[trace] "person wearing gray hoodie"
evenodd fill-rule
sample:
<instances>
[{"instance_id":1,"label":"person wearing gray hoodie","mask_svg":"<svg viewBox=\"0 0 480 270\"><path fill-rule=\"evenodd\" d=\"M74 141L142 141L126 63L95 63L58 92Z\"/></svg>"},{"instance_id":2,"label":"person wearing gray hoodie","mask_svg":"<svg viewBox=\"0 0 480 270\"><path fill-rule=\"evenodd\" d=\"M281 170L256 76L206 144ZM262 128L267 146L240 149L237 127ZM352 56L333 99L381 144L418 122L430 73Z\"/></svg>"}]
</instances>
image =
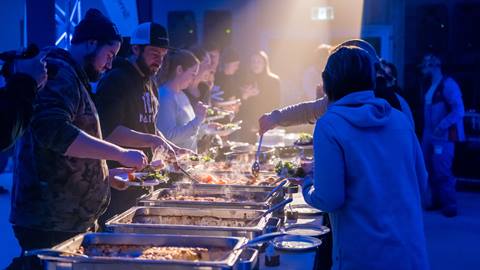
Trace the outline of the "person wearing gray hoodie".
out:
<instances>
[{"instance_id":1,"label":"person wearing gray hoodie","mask_svg":"<svg viewBox=\"0 0 480 270\"><path fill-rule=\"evenodd\" d=\"M422 205L427 184L427 174L420 145L406 115L395 109L384 99L375 97L374 89L375 83L373 65L365 50L354 46L339 46L330 55L323 76L325 91L331 103L323 116L317 120L314 133L314 168L313 177L307 177L302 184L303 195L307 203L316 208L328 212L332 225L333 241L333 270L363 269L376 270L419 270L429 269L424 232L422 212Z\"/></svg>"}]
</instances>

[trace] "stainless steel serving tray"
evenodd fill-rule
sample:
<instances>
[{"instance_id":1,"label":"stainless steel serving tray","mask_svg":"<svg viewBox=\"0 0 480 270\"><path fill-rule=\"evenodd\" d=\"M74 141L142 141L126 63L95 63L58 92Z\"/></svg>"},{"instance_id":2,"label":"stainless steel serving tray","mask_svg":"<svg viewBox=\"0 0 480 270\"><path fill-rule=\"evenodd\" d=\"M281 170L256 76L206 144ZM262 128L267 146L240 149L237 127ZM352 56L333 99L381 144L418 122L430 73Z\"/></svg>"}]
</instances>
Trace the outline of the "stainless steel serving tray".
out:
<instances>
[{"instance_id":1,"label":"stainless steel serving tray","mask_svg":"<svg viewBox=\"0 0 480 270\"><path fill-rule=\"evenodd\" d=\"M121 270L126 269L146 269L144 270L163 269L232 269L240 264L239 257L243 250L237 250L248 240L244 238L234 237L185 236L183 235L160 235L104 233L88 233L76 236L52 248L63 252L73 252L81 246L87 247L93 245L141 245L164 246L192 247L215 248L220 248L228 250L227 256L219 260L205 260L199 261L177 260L154 260L140 259L125 257L66 257L55 255L38 255L40 259L44 262L45 269L72 269L76 270L91 269ZM251 256L257 256L256 253ZM250 261L255 258L249 258Z\"/></svg>"},{"instance_id":2,"label":"stainless steel serving tray","mask_svg":"<svg viewBox=\"0 0 480 270\"><path fill-rule=\"evenodd\" d=\"M213 186L199 185L193 186L189 184L187 185L181 185L171 188L166 188L157 190L152 193L144 195L139 198L138 205L143 206L184 207L198 207L202 208L206 207L217 208L234 208L257 209L266 209L280 200L284 197L284 193L280 191L270 198L266 198L269 192L265 190L261 191L247 187L237 188L229 186ZM234 201L225 202L192 200L172 200L167 198L168 195L184 195L198 197L207 197L230 198Z\"/></svg>"},{"instance_id":3,"label":"stainless steel serving tray","mask_svg":"<svg viewBox=\"0 0 480 270\"><path fill-rule=\"evenodd\" d=\"M280 220L276 218L272 218L271 213L249 226L243 227L214 226L202 225L164 224L151 224L155 219L164 216L174 216L185 217L189 216L198 217L204 217L208 216L227 219L244 219L248 221L262 214L265 210L249 209L225 209L219 208L203 209L199 208L159 207L140 206L131 208L125 212L112 218L105 223L106 230L111 232L134 233L163 234L198 235L223 236L240 236L252 239L264 233L277 230L280 224ZM143 218L147 219L150 223L140 223L133 220Z\"/></svg>"},{"instance_id":4,"label":"stainless steel serving tray","mask_svg":"<svg viewBox=\"0 0 480 270\"><path fill-rule=\"evenodd\" d=\"M193 188L203 188L222 189L229 188L238 190L242 190L242 189L247 192L268 192L272 191L275 187L276 186L265 185L267 186L261 185L240 185L232 184L234 185L226 184L192 184ZM290 182L283 186L281 193L279 193L283 195L287 193L296 193L298 190L298 186L294 185L293 186Z\"/></svg>"}]
</instances>

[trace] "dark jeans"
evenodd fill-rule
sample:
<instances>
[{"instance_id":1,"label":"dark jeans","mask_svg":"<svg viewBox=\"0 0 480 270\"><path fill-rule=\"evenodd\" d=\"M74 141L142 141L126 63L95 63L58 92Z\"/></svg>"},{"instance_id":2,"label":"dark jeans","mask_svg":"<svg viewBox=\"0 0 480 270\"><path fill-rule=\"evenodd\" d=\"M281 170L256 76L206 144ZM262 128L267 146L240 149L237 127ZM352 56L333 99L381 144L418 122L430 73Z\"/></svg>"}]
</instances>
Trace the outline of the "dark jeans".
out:
<instances>
[{"instance_id":1,"label":"dark jeans","mask_svg":"<svg viewBox=\"0 0 480 270\"><path fill-rule=\"evenodd\" d=\"M452 164L454 156L454 143L446 141L432 141L424 146L424 152L427 169L429 173L429 182L432 194L432 204L441 208L442 210L447 209L457 209L455 184L456 186L456 180L452 172Z\"/></svg>"},{"instance_id":2,"label":"dark jeans","mask_svg":"<svg viewBox=\"0 0 480 270\"><path fill-rule=\"evenodd\" d=\"M12 263L7 267L8 270L19 269L42 269L40 262L36 257L30 256L23 256L24 252L28 250L46 248L50 248L78 234L73 232L46 231L27 228L13 225L13 228L15 235L22 250L20 256L13 259Z\"/></svg>"}]
</instances>

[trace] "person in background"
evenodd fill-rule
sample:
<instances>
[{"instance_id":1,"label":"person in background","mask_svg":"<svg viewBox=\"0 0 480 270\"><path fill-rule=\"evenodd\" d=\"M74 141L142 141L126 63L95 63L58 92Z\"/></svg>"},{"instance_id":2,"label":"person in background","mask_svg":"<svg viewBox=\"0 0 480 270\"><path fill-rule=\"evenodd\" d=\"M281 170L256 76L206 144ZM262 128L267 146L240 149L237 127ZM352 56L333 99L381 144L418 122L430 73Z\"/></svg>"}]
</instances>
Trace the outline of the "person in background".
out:
<instances>
[{"instance_id":1,"label":"person in background","mask_svg":"<svg viewBox=\"0 0 480 270\"><path fill-rule=\"evenodd\" d=\"M387 81L386 83L386 87L392 88L393 91L399 95L403 96L402 90L398 84L398 72L396 66L392 63L382 59L380 62L380 64L385 73Z\"/></svg>"},{"instance_id":2,"label":"person in background","mask_svg":"<svg viewBox=\"0 0 480 270\"><path fill-rule=\"evenodd\" d=\"M236 50L230 47L223 49L221 56L221 61L222 63L220 68L215 75L215 84L223 94L223 100L233 100L241 96L240 88L241 84L241 80L239 72L240 62L240 58Z\"/></svg>"},{"instance_id":3,"label":"person in background","mask_svg":"<svg viewBox=\"0 0 480 270\"><path fill-rule=\"evenodd\" d=\"M268 56L264 51L259 51L251 55L248 69L245 80L246 85L241 88L241 93L242 103L239 114L239 119L243 121L241 133L241 138L250 142L256 141L256 132L258 131L256 119L263 114L280 106L281 93L279 77L271 71Z\"/></svg>"},{"instance_id":4,"label":"person in background","mask_svg":"<svg viewBox=\"0 0 480 270\"><path fill-rule=\"evenodd\" d=\"M221 50L217 43L211 42L205 42L202 47L208 53L210 60L210 64L211 74L213 74L214 75L217 71L220 61L220 56Z\"/></svg>"},{"instance_id":5,"label":"person in background","mask_svg":"<svg viewBox=\"0 0 480 270\"><path fill-rule=\"evenodd\" d=\"M169 41L166 29L157 23L146 22L137 26L130 40L131 54L126 58L117 58L112 69L99 81L94 99L97 107L103 134L106 140L114 144L143 150L151 161L154 151L160 150L165 152L165 162L172 162L176 161L176 155L187 153L187 150L178 147L167 140L157 128L155 120L158 112L157 88L152 80L162 65L163 60L169 48ZM111 198L109 206L99 220L101 225L111 217L124 211L131 207L141 195L146 194L147 190L141 187L132 187L125 191L111 188ZM116 162L108 162L109 168L116 168L122 166Z\"/></svg>"},{"instance_id":6,"label":"person in background","mask_svg":"<svg viewBox=\"0 0 480 270\"><path fill-rule=\"evenodd\" d=\"M326 63L326 60L328 57L331 46L327 44L321 44L315 49L312 60L313 62L305 71L303 75L302 83L303 89L303 96L302 94L304 100L312 100L316 99L321 98L325 95L323 91L323 83L321 77L321 73Z\"/></svg>"},{"instance_id":7,"label":"person in background","mask_svg":"<svg viewBox=\"0 0 480 270\"><path fill-rule=\"evenodd\" d=\"M374 66L366 50L353 46L340 46L334 49L327 62L323 75L324 89L331 103L324 115L317 121L314 133L314 168L313 177L307 177L302 185L303 196L309 205L327 212L331 220L333 237L333 269L368 269L372 270L395 269L429 269L423 225L422 206L427 185L427 175L420 146L413 129L404 115L389 104L386 100L375 97L374 91L375 83Z\"/></svg>"},{"instance_id":8,"label":"person in background","mask_svg":"<svg viewBox=\"0 0 480 270\"><path fill-rule=\"evenodd\" d=\"M313 124L320 116L324 114L327 108L329 101L327 97L322 97L315 100L291 105L281 109L274 110L261 116L258 121L259 131L262 135L265 132L278 126L290 126L304 124ZM366 41L358 39L353 39L340 44L343 45L348 45L357 46L367 51L372 59L376 72L376 82L375 95L388 101L393 107L402 111L407 117L411 125L414 126L414 120L408 103L400 96L398 94L392 93L392 89L385 88L384 77L384 73L379 62L380 61L373 47ZM317 89L318 92L322 90Z\"/></svg>"},{"instance_id":9,"label":"person in background","mask_svg":"<svg viewBox=\"0 0 480 270\"><path fill-rule=\"evenodd\" d=\"M413 115L411 111L409 106L405 100L401 89L398 84L397 70L394 64L382 59L380 60L377 68L380 72L377 71L376 87L377 89L382 88L386 88L385 92L391 93L395 94L399 102L402 112L404 112L411 122L411 123L415 130L415 124L413 120Z\"/></svg>"},{"instance_id":10,"label":"person in background","mask_svg":"<svg viewBox=\"0 0 480 270\"><path fill-rule=\"evenodd\" d=\"M200 102L206 105L211 105L211 90L213 86L210 81L209 77L212 72L212 65L210 60L210 56L207 51L197 45L189 49L199 60L200 62L198 74L188 88L184 90L184 92L188 98L191 105L198 104L196 103ZM197 149L198 153L204 153L208 151L211 147L217 146L221 146L223 143L221 138L217 135L209 135L205 134L200 136L197 141Z\"/></svg>"},{"instance_id":11,"label":"person in background","mask_svg":"<svg viewBox=\"0 0 480 270\"><path fill-rule=\"evenodd\" d=\"M207 85L211 85L212 86L210 98L215 100L219 100L219 101L223 100L222 95L223 94L220 90L218 86L216 88L215 83L215 75L217 71L220 59L220 52L221 50L217 43L211 42L205 42L202 47L207 53L210 59L210 73L206 75L206 81Z\"/></svg>"},{"instance_id":12,"label":"person in background","mask_svg":"<svg viewBox=\"0 0 480 270\"><path fill-rule=\"evenodd\" d=\"M189 87L196 77L198 73L200 62L190 51L184 50L176 50L168 53L166 57L165 62L159 73L160 79L160 87L158 91L159 101L159 111L162 112L157 115L156 124L160 131L171 141L181 147L189 149L193 151L197 151L197 139L200 127L205 119L207 107L201 102L192 105L183 90Z\"/></svg>"},{"instance_id":13,"label":"person in background","mask_svg":"<svg viewBox=\"0 0 480 270\"><path fill-rule=\"evenodd\" d=\"M20 53L13 51L5 52L0 54L0 59L3 63L1 72L2 78L6 81L6 85L0 89L0 174L4 171L12 154L12 147L17 139L21 137L27 128L30 121L33 108L33 101L36 94L44 85L47 79L47 72L43 54L39 54L39 50L35 45L31 45L24 52ZM5 194L9 191L0 185L0 194Z\"/></svg>"},{"instance_id":14,"label":"person in background","mask_svg":"<svg viewBox=\"0 0 480 270\"><path fill-rule=\"evenodd\" d=\"M0 54L0 59L6 62L2 67L1 74L6 81L6 85L0 89L0 151L5 151L12 147L16 140L22 136L26 129L30 121L33 109L33 101L37 92L42 89L47 79L47 73L46 64L44 60L45 54L39 54L38 48L32 45L21 54L31 54L26 56L20 55L19 57L17 52L7 52Z\"/></svg>"},{"instance_id":15,"label":"person in background","mask_svg":"<svg viewBox=\"0 0 480 270\"><path fill-rule=\"evenodd\" d=\"M212 72L212 67L210 55L202 47L196 46L189 49L195 56L200 62L198 73L193 81L184 91L189 99L191 104L196 104L201 101L204 104L210 104L210 92L213 85L209 82L209 76Z\"/></svg>"},{"instance_id":16,"label":"person in background","mask_svg":"<svg viewBox=\"0 0 480 270\"><path fill-rule=\"evenodd\" d=\"M425 159L429 173L429 182L431 187L432 197L432 201L431 210L440 209L443 215L449 217L453 217L457 215L457 205L455 191L456 180L452 172L452 164L454 156L455 141L464 141L465 137L463 124L464 106L460 89L457 83L450 77L443 74L442 69L442 63L439 56L434 53L427 53L424 57L420 67L423 75L428 79L429 83L427 90L424 97L424 122L422 144Z\"/></svg>"},{"instance_id":17,"label":"person in background","mask_svg":"<svg viewBox=\"0 0 480 270\"><path fill-rule=\"evenodd\" d=\"M96 220L105 210L108 204L110 195L110 185L116 186L114 179L108 177L108 170L105 160L116 160L125 166L141 169L148 163L144 152L119 147L103 139L95 105L91 99L90 82L98 80L103 72L111 68L112 61L120 47L121 38L114 24L99 11L95 9L89 9L85 17L75 28L69 51L57 48L48 49L46 57L48 72L48 80L43 90L39 91L34 102L34 109L29 128L17 145L13 177L12 199L10 219L16 237L23 251L33 249L48 248L80 233L96 229Z\"/></svg>"}]
</instances>

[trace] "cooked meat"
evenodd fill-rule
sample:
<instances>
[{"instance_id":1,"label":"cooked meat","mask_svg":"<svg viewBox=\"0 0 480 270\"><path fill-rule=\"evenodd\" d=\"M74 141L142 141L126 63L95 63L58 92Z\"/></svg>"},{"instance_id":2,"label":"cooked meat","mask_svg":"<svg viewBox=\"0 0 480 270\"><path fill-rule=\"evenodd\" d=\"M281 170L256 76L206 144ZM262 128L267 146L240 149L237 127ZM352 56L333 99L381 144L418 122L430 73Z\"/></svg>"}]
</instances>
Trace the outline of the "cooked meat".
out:
<instances>
[{"instance_id":1,"label":"cooked meat","mask_svg":"<svg viewBox=\"0 0 480 270\"><path fill-rule=\"evenodd\" d=\"M222 218L210 216L173 216L143 215L139 215L133 217L132 223L157 224L182 225L214 226L239 227L244 227L248 221L244 219L232 219Z\"/></svg>"},{"instance_id":2,"label":"cooked meat","mask_svg":"<svg viewBox=\"0 0 480 270\"><path fill-rule=\"evenodd\" d=\"M209 249L201 247L184 247L162 246L163 247L147 245L144 246L140 245L116 245L99 244L95 245L90 245L86 247L80 246L75 253L84 254L89 256L106 257L122 257L151 260L178 260L197 261L218 260L222 260L228 255L229 251L225 249L217 248L213 248Z\"/></svg>"}]
</instances>

